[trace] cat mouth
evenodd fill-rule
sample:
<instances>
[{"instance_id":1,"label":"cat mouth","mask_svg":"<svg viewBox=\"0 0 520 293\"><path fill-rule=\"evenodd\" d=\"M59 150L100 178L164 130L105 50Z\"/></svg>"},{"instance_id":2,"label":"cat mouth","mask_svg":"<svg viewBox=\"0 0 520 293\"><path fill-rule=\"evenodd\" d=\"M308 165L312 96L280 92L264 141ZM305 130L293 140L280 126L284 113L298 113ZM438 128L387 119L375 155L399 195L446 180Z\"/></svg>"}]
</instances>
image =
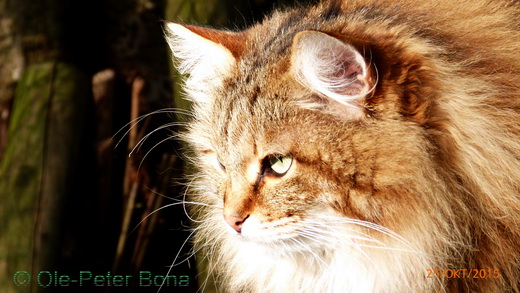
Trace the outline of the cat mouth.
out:
<instances>
[{"instance_id":1,"label":"cat mouth","mask_svg":"<svg viewBox=\"0 0 520 293\"><path fill-rule=\"evenodd\" d=\"M267 243L286 242L291 241L295 239L300 238L300 236L296 231L290 232L265 231L264 231L255 232L237 233L237 237L246 241L252 241L262 243Z\"/></svg>"},{"instance_id":2,"label":"cat mouth","mask_svg":"<svg viewBox=\"0 0 520 293\"><path fill-rule=\"evenodd\" d=\"M279 258L293 257L297 255L312 257L328 249L328 245L318 242L310 240L309 238L302 235L297 231L284 231L265 233L265 231L251 235L250 234L236 233L236 238L246 250L256 254Z\"/></svg>"},{"instance_id":3,"label":"cat mouth","mask_svg":"<svg viewBox=\"0 0 520 293\"><path fill-rule=\"evenodd\" d=\"M289 250L301 250L294 248L304 245L309 245L308 240L301 234L303 234L296 221L279 221L275 223L262 223L253 218L247 220L238 232L233 229L229 229L230 233L240 241L259 244L262 245L269 245L279 246Z\"/></svg>"},{"instance_id":4,"label":"cat mouth","mask_svg":"<svg viewBox=\"0 0 520 293\"><path fill-rule=\"evenodd\" d=\"M356 226L367 226L372 227L377 225L363 222L358 220L341 218L332 215L315 212L315 215L311 216L295 215L291 217L287 217L274 220L265 220L258 216L254 215L249 216L241 225L241 229L237 231L229 225L226 225L230 236L240 243L271 249L284 253L302 253L335 249L339 246L348 245L354 245L358 242L362 242L366 239L368 244L373 244L378 241L375 239L369 239L365 232L356 228ZM390 231L386 231L383 227L379 227L378 230L384 231L388 234L393 233Z\"/></svg>"}]
</instances>

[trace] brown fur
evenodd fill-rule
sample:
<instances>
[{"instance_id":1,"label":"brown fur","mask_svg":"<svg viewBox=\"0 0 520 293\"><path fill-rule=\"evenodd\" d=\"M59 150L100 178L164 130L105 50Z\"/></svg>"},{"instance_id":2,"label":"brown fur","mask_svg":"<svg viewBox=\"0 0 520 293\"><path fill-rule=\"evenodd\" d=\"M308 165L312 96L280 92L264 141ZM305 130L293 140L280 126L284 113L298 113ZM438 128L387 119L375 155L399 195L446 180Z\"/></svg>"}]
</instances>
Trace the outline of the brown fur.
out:
<instances>
[{"instance_id":1,"label":"brown fur","mask_svg":"<svg viewBox=\"0 0 520 293\"><path fill-rule=\"evenodd\" d=\"M238 256L227 250L240 249L239 235L222 236L222 209L235 215L255 214L265 223L289 219L296 222L306 219L315 207L329 207L345 217L374 223L390 229L420 248L426 254L430 267L410 266L401 277L414 291L479 292L520 292L520 37L519 6L516 1L414 1L329 1L312 8L297 8L277 13L242 33L217 32L207 29L187 27L205 38L226 47L237 61L222 79L222 85L200 90L210 97L211 103L194 102L194 120L187 138L194 147L199 172L194 199L212 207L193 210L203 221L196 236L197 245L206 246L206 252L222 281L222 286L232 292L257 290L262 284L237 281ZM321 31L355 47L369 63L371 80L377 81L375 89L363 100L363 118L347 119L337 114L339 105L332 101L325 102L296 79L290 70L293 41L296 34L303 31ZM270 176L249 180L247 168L253 162L260 162L268 151L291 153L294 159L295 169L280 179ZM500 278L425 278L428 269L498 269ZM206 156L213 152L226 169L219 173L207 165ZM393 243L390 238L368 229L365 233L384 242ZM380 251L365 248L368 254L379 255ZM306 103L322 105L306 107ZM407 266L405 257L401 266Z\"/></svg>"}]
</instances>

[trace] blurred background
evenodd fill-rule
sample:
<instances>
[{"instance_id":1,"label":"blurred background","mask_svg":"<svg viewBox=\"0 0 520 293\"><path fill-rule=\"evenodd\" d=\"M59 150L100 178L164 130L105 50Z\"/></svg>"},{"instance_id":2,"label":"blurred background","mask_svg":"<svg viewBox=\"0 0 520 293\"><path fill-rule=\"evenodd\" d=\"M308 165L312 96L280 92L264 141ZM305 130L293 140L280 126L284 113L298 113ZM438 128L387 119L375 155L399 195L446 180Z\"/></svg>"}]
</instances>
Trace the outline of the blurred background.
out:
<instances>
[{"instance_id":1,"label":"blurred background","mask_svg":"<svg viewBox=\"0 0 520 293\"><path fill-rule=\"evenodd\" d=\"M290 5L303 5L305 1L230 0L0 0L0 292L197 292L199 285L207 280L204 292L213 292L212 283L198 267L205 265L193 256L189 236L191 223L182 205L173 205L183 198L185 191L185 163L180 155L182 147L171 134L178 129L175 122L183 118L173 114L172 108L190 109L179 93L179 76L171 66L169 52L163 38L162 24L165 20L239 30L259 21L272 10Z\"/></svg>"}]
</instances>

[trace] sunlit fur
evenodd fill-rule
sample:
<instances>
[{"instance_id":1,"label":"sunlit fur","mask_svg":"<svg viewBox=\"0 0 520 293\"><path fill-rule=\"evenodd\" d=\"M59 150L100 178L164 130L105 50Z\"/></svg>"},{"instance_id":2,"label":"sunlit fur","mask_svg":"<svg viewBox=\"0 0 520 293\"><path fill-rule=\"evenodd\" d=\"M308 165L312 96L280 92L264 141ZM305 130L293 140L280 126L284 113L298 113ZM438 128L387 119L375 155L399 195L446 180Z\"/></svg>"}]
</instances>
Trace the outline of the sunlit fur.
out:
<instances>
[{"instance_id":1,"label":"sunlit fur","mask_svg":"<svg viewBox=\"0 0 520 293\"><path fill-rule=\"evenodd\" d=\"M221 32L200 28L167 27L167 39L179 64L195 64L185 73L216 72L203 59L185 60L191 56L226 56L228 63L209 83L187 83L186 92L194 102L191 121L185 137L192 147L192 163L196 170L189 185L191 218L195 221L194 236L195 250L202 252L219 290L231 292L520 292L520 42L518 4L513 1L353 1L329 1L312 8L295 8L275 12L261 23L241 33ZM293 57L320 49L294 46L295 36L304 31L320 31L349 45L344 48L355 48L365 61L368 77L363 91L344 104L316 90L321 85L298 76ZM499 278L426 278L433 269L499 270ZM292 155L293 161L288 173L278 177L263 173L266 155ZM224 215L248 216L238 234L224 219ZM199 47L201 37L215 44ZM311 68L319 76L319 58ZM362 115L341 115L354 110Z\"/></svg>"}]
</instances>

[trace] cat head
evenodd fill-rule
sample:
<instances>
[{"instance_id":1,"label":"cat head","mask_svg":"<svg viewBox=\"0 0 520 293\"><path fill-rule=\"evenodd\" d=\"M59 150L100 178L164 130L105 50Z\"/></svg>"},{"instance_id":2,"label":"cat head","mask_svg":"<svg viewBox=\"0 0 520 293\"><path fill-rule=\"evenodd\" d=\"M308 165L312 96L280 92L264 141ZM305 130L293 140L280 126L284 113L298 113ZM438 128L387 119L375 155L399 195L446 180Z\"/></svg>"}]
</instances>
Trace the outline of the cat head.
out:
<instances>
[{"instance_id":1,"label":"cat head","mask_svg":"<svg viewBox=\"0 0 520 293\"><path fill-rule=\"evenodd\" d=\"M496 27L476 16L469 26L465 20L479 14L489 21L488 12L499 14L508 7L496 9L482 3L480 14L465 10L465 2L457 9L427 2L403 1L403 7L380 1L369 4L352 1L325 1L316 8L277 12L262 22L240 33L171 23L164 27L178 70L187 76L184 88L186 96L192 102L192 117L186 137L193 150L193 164L197 171L190 185L193 192L192 203L203 207L192 211L198 218L194 242L206 248L228 277L223 283L237 283L231 292L245 291L251 280L266 279L256 284L257 292L264 292L264 284L284 281L267 281L281 265L278 275L288 279L299 270L301 279L290 283L322 289L314 279L306 280L309 275L334 276L340 286L329 292L374 291L362 286L372 282L372 288L393 292L387 286L410 278L425 286L434 286L417 273L425 268L465 267L469 262L484 268L509 261L519 245L511 244L506 231L517 231L514 221L518 219L517 108L516 43L507 41L512 31L502 32L509 24L497 22ZM418 292L443 291L405 284L394 292L417 288ZM339 265L322 274L311 271L325 263ZM489 243L503 243L499 251ZM373 271L384 277L370 279ZM506 21L510 18L500 16L492 19ZM454 13L451 18L443 19L446 13ZM345 288L356 282L360 287ZM387 3L389 7L370 8Z\"/></svg>"},{"instance_id":2,"label":"cat head","mask_svg":"<svg viewBox=\"0 0 520 293\"><path fill-rule=\"evenodd\" d=\"M417 174L427 159L419 124L407 124L394 117L403 117L403 113L410 110L401 108L401 97L394 96L413 86L421 65L415 64L413 58L406 59L398 70L383 66L384 80L380 80L377 63L381 57L374 58L373 51L382 48L368 45L366 40L349 41L325 32L305 29L287 33L278 39L256 27L242 32L220 31L206 28L169 23L165 26L169 44L181 73L189 75L185 87L187 97L192 100L195 118L192 124L189 139L200 159L197 163L201 170L213 204L221 206L223 210L218 211L232 229L248 237L265 238L258 231L291 222L293 228L281 229L278 236L295 228L297 223L312 214L323 214L327 210L334 210L342 215L381 223L384 217L397 212L399 204L382 204L385 198L409 193ZM410 89L408 97L417 94ZM267 44L264 38L274 38ZM418 105L414 110L424 111ZM391 61L399 64L398 58ZM395 86L391 82L404 84Z\"/></svg>"}]
</instances>

